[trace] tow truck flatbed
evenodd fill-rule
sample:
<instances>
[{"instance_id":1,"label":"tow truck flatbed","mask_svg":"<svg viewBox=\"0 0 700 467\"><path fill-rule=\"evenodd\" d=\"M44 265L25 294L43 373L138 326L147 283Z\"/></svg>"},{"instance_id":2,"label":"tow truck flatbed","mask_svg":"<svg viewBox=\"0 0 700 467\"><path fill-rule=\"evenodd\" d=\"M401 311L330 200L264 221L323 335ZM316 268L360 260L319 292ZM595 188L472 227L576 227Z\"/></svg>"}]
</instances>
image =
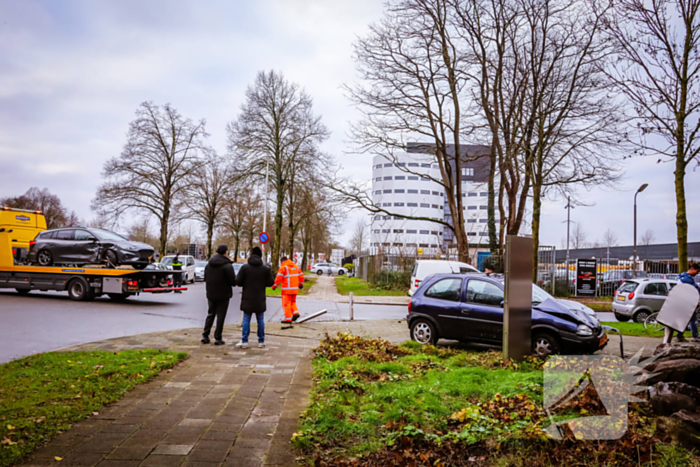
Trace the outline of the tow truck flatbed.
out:
<instances>
[{"instance_id":1,"label":"tow truck flatbed","mask_svg":"<svg viewBox=\"0 0 700 467\"><path fill-rule=\"evenodd\" d=\"M187 290L187 287L172 287L171 271L148 269L143 270L111 268L90 265L83 267L18 265L12 255L9 233L0 228L0 288L14 288L21 294L26 294L33 290L48 291L48 290L67 291L72 300L90 300L104 294L115 300L122 300L139 293L167 293L179 290Z\"/></svg>"}]
</instances>

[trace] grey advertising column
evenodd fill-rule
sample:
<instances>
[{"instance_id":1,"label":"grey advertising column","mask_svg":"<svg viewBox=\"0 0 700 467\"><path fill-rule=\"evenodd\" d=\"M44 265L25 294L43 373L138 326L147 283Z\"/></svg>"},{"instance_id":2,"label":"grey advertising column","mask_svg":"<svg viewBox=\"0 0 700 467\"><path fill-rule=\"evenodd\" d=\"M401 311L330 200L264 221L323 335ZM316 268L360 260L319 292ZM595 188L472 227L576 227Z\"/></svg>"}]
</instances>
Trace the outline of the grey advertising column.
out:
<instances>
[{"instance_id":1,"label":"grey advertising column","mask_svg":"<svg viewBox=\"0 0 700 467\"><path fill-rule=\"evenodd\" d=\"M533 240L531 238L508 235L506 239L505 280L504 286L505 296L504 302L503 341L503 358L520 361L526 356L531 354L532 275L533 266L532 259Z\"/></svg>"}]
</instances>

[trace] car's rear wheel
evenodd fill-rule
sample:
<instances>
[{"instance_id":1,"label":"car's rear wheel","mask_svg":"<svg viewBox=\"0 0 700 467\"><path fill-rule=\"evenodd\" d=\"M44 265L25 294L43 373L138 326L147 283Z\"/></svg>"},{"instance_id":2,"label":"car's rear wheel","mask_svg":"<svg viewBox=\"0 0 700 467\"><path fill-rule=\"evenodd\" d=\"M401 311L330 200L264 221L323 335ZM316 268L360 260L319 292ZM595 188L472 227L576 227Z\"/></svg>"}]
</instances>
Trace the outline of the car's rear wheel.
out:
<instances>
[{"instance_id":1,"label":"car's rear wheel","mask_svg":"<svg viewBox=\"0 0 700 467\"><path fill-rule=\"evenodd\" d=\"M317 271L317 275L323 275L323 271L320 269Z\"/></svg>"},{"instance_id":2,"label":"car's rear wheel","mask_svg":"<svg viewBox=\"0 0 700 467\"><path fill-rule=\"evenodd\" d=\"M412 323L410 332L412 340L424 345L431 344L433 345L437 342L438 338L437 332L434 326L430 321L423 319L418 319Z\"/></svg>"},{"instance_id":3,"label":"car's rear wheel","mask_svg":"<svg viewBox=\"0 0 700 467\"><path fill-rule=\"evenodd\" d=\"M17 293L20 295L28 295L31 291L31 289L26 289L16 288Z\"/></svg>"},{"instance_id":4,"label":"car's rear wheel","mask_svg":"<svg viewBox=\"0 0 700 467\"><path fill-rule=\"evenodd\" d=\"M135 263L131 265L134 266L132 267L138 270L142 270L144 269L149 265L142 263Z\"/></svg>"},{"instance_id":5,"label":"car's rear wheel","mask_svg":"<svg viewBox=\"0 0 700 467\"><path fill-rule=\"evenodd\" d=\"M72 300L81 301L92 300L94 297L94 292L85 280L81 278L74 278L68 285L68 292L69 296Z\"/></svg>"},{"instance_id":6,"label":"car's rear wheel","mask_svg":"<svg viewBox=\"0 0 700 467\"><path fill-rule=\"evenodd\" d=\"M616 319L620 322L627 322L631 319L630 318L629 316L622 315L616 312L615 311L614 315Z\"/></svg>"},{"instance_id":7,"label":"car's rear wheel","mask_svg":"<svg viewBox=\"0 0 700 467\"><path fill-rule=\"evenodd\" d=\"M633 316L633 321L636 323L644 323L647 318L651 313L649 310L644 309L637 311Z\"/></svg>"},{"instance_id":8,"label":"car's rear wheel","mask_svg":"<svg viewBox=\"0 0 700 467\"><path fill-rule=\"evenodd\" d=\"M540 358L545 358L551 355L558 354L560 350L558 339L549 333L541 332L534 335L532 339L532 354Z\"/></svg>"},{"instance_id":9,"label":"car's rear wheel","mask_svg":"<svg viewBox=\"0 0 700 467\"><path fill-rule=\"evenodd\" d=\"M344 271L342 270L338 270L338 275L340 276L344 275Z\"/></svg>"},{"instance_id":10,"label":"car's rear wheel","mask_svg":"<svg viewBox=\"0 0 700 467\"><path fill-rule=\"evenodd\" d=\"M37 262L42 266L50 266L53 264L53 260L52 255L48 250L44 249L42 249L37 255Z\"/></svg>"}]
</instances>

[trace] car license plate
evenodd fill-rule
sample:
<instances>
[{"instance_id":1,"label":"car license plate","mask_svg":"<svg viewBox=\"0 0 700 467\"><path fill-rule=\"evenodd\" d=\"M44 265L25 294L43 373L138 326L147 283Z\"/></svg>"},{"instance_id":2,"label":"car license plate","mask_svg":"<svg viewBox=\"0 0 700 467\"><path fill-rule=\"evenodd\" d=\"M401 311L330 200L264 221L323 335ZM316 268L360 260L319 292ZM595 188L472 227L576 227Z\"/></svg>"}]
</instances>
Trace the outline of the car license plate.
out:
<instances>
[{"instance_id":1,"label":"car license plate","mask_svg":"<svg viewBox=\"0 0 700 467\"><path fill-rule=\"evenodd\" d=\"M607 343L608 339L608 338L607 334L604 334L600 339L599 345L602 346L606 343Z\"/></svg>"},{"instance_id":2,"label":"car license plate","mask_svg":"<svg viewBox=\"0 0 700 467\"><path fill-rule=\"evenodd\" d=\"M625 297L623 296L618 296L617 299L619 301L625 301Z\"/></svg>"}]
</instances>

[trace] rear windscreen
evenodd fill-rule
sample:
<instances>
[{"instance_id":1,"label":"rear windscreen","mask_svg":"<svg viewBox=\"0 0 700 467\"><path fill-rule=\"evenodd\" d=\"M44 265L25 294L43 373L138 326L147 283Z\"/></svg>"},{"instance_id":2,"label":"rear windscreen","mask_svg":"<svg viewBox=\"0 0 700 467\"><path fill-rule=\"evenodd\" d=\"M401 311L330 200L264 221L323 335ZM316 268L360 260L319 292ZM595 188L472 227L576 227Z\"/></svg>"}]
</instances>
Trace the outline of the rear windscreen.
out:
<instances>
[{"instance_id":1,"label":"rear windscreen","mask_svg":"<svg viewBox=\"0 0 700 467\"><path fill-rule=\"evenodd\" d=\"M618 292L623 293L627 293L634 292L638 286L639 284L635 282L631 281L626 281L618 288Z\"/></svg>"}]
</instances>

